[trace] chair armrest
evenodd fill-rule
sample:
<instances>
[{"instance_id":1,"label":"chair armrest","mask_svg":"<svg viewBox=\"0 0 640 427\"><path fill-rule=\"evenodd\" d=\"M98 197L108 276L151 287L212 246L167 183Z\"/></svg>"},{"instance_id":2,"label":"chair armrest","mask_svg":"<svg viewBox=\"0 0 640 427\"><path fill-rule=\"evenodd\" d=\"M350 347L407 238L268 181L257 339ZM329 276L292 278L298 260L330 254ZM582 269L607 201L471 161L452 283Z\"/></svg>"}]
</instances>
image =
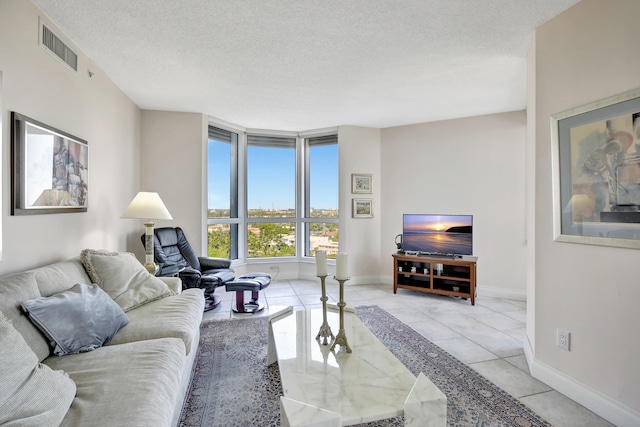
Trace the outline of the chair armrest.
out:
<instances>
[{"instance_id":1,"label":"chair armrest","mask_svg":"<svg viewBox=\"0 0 640 427\"><path fill-rule=\"evenodd\" d=\"M177 276L185 267L179 264L167 263L165 264L159 264L159 269L155 275L159 277L166 276Z\"/></svg>"},{"instance_id":2,"label":"chair armrest","mask_svg":"<svg viewBox=\"0 0 640 427\"><path fill-rule=\"evenodd\" d=\"M201 270L203 271L215 269L229 269L231 264L231 260L226 258L199 257L198 258L201 266Z\"/></svg>"},{"instance_id":3,"label":"chair armrest","mask_svg":"<svg viewBox=\"0 0 640 427\"><path fill-rule=\"evenodd\" d=\"M241 276L236 280L248 279L265 278L271 279L271 275L267 273L255 272L253 273L248 273Z\"/></svg>"},{"instance_id":4,"label":"chair armrest","mask_svg":"<svg viewBox=\"0 0 640 427\"><path fill-rule=\"evenodd\" d=\"M176 277L157 277L161 280L167 285L170 290L176 294L180 294L182 290L182 281L180 278Z\"/></svg>"},{"instance_id":5,"label":"chair armrest","mask_svg":"<svg viewBox=\"0 0 640 427\"><path fill-rule=\"evenodd\" d=\"M195 288L200 287L200 279L202 275L201 272L192 268L184 268L179 274L180 279L182 280L185 288Z\"/></svg>"}]
</instances>

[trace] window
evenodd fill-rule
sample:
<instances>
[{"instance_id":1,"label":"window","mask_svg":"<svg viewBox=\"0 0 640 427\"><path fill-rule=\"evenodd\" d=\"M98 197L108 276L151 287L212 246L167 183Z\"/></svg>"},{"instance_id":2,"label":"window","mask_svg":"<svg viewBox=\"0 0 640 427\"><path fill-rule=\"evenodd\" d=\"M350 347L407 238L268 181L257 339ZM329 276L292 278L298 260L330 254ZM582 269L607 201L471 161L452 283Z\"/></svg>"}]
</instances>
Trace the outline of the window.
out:
<instances>
[{"instance_id":1,"label":"window","mask_svg":"<svg viewBox=\"0 0 640 427\"><path fill-rule=\"evenodd\" d=\"M208 228L207 232L208 256L238 259L238 227L240 220L238 214L238 134L214 127L209 127L208 138Z\"/></svg>"},{"instance_id":2,"label":"window","mask_svg":"<svg viewBox=\"0 0 640 427\"><path fill-rule=\"evenodd\" d=\"M251 258L296 256L296 225L290 220L296 218L296 138L289 138L247 135L247 256Z\"/></svg>"},{"instance_id":3,"label":"window","mask_svg":"<svg viewBox=\"0 0 640 427\"><path fill-rule=\"evenodd\" d=\"M208 147L208 256L227 257L234 259L299 258L314 255L316 250L327 250L329 257L334 257L338 250L338 150L336 135L301 138L297 135L279 136L235 133L210 125Z\"/></svg>"},{"instance_id":4,"label":"window","mask_svg":"<svg viewBox=\"0 0 640 427\"><path fill-rule=\"evenodd\" d=\"M317 250L326 250L328 258L335 258L339 248L338 223L339 218L338 203L339 198L338 187L338 148L336 135L308 138L306 142L306 154L305 158L307 162L305 181L307 185L306 193L304 222L307 239L305 239L305 256L314 256Z\"/></svg>"}]
</instances>

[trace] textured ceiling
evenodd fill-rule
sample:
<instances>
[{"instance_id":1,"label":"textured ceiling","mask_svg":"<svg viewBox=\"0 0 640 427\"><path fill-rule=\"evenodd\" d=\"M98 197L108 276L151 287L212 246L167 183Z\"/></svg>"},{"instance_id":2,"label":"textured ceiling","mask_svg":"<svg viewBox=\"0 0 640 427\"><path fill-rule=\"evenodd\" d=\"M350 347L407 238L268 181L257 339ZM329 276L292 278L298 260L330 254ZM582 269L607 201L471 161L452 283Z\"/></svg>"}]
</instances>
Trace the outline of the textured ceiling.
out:
<instances>
[{"instance_id":1,"label":"textured ceiling","mask_svg":"<svg viewBox=\"0 0 640 427\"><path fill-rule=\"evenodd\" d=\"M525 109L526 101L526 56L535 28L579 1L574 0L170 0L31 0L141 108L202 113L248 128L298 131L340 125L384 127Z\"/></svg>"}]
</instances>

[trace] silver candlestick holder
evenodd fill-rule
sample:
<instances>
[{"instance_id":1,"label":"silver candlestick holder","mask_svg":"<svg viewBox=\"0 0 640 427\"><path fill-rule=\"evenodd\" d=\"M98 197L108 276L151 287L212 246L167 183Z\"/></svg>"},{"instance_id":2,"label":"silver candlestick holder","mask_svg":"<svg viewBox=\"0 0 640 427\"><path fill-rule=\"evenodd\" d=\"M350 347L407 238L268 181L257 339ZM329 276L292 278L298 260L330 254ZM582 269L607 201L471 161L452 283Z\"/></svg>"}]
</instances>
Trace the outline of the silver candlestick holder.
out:
<instances>
[{"instance_id":1,"label":"silver candlestick holder","mask_svg":"<svg viewBox=\"0 0 640 427\"><path fill-rule=\"evenodd\" d=\"M322 302L323 322L317 335L315 340L323 339L322 344L327 346L328 342L328 337L331 337L332 341L335 338L327 321L327 307L326 303L328 299L326 295L325 278L326 280L327 275L322 276L317 276L320 278L321 282L322 295L320 299Z\"/></svg>"},{"instance_id":2,"label":"silver candlestick holder","mask_svg":"<svg viewBox=\"0 0 640 427\"><path fill-rule=\"evenodd\" d=\"M336 345L340 345L345 349L347 353L351 353L352 351L348 344L346 335L344 327L344 307L347 305L344 301L344 283L350 278L343 279L339 279L334 276L334 279L338 281L340 290L339 293L339 302L337 305L339 308L339 331L333 342L329 351L333 351Z\"/></svg>"}]
</instances>

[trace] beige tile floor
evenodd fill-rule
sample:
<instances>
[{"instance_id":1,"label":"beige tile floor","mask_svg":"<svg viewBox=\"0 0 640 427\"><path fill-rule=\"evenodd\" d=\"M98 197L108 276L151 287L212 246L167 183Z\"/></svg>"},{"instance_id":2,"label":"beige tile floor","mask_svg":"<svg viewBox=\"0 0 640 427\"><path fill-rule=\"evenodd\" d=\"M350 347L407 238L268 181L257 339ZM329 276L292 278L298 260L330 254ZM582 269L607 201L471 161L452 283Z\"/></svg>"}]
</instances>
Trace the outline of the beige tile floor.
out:
<instances>
[{"instance_id":1,"label":"beige tile floor","mask_svg":"<svg viewBox=\"0 0 640 427\"><path fill-rule=\"evenodd\" d=\"M526 304L522 301L493 298L477 298L475 307L466 300L401 290L395 296L391 285L357 285L349 286L347 281L344 298L349 306L378 305L415 330L468 365L518 399L556 427L613 426L610 423L536 379L530 376L523 349L525 330ZM222 298L221 306L204 314L205 319L225 319L269 314L268 307L291 305L297 310L321 307L319 282L306 280L274 280L260 297L268 308L257 314L236 314L231 311L234 293L226 293L222 287L215 292ZM327 292L330 302L338 302L340 289L335 281L327 279Z\"/></svg>"}]
</instances>

